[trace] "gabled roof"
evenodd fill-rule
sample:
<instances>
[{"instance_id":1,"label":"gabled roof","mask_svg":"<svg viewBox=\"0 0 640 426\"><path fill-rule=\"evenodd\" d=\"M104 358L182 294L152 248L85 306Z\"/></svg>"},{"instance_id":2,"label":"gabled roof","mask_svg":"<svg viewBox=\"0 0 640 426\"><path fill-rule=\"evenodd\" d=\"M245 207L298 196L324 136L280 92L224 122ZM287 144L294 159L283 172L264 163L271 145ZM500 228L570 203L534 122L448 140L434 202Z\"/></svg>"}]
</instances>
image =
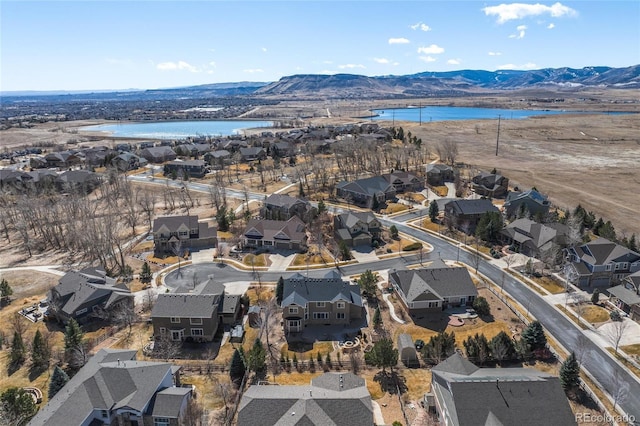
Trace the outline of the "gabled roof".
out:
<instances>
[{"instance_id":1,"label":"gabled roof","mask_svg":"<svg viewBox=\"0 0 640 426\"><path fill-rule=\"evenodd\" d=\"M498 425L514 425L531 426L543 424L556 425L576 425L575 418L558 378L549 374L530 368L478 368L456 353L433 369L432 390L440 405L444 405L453 425L475 426Z\"/></svg>"},{"instance_id":2,"label":"gabled roof","mask_svg":"<svg viewBox=\"0 0 640 426\"><path fill-rule=\"evenodd\" d=\"M441 261L437 261L427 267L419 269L393 269L389 271L389 279L397 284L402 290L406 297L407 302L426 300L436 300L456 296L466 296L477 295L477 290L466 268L462 267L454 267L448 266Z\"/></svg>"},{"instance_id":3,"label":"gabled roof","mask_svg":"<svg viewBox=\"0 0 640 426\"><path fill-rule=\"evenodd\" d=\"M56 426L63 425L82 424L94 410L114 410L126 407L143 413L155 394L166 380L167 376L172 374L172 364L134 360L136 351L103 349L87 361L88 362L31 420L29 424L33 426L46 425Z\"/></svg>"},{"instance_id":4,"label":"gabled roof","mask_svg":"<svg viewBox=\"0 0 640 426\"><path fill-rule=\"evenodd\" d=\"M445 208L450 208L458 215L480 215L489 212L499 212L498 208L492 204L492 202L488 199L464 199L462 200L454 200L446 204Z\"/></svg>"},{"instance_id":5,"label":"gabled roof","mask_svg":"<svg viewBox=\"0 0 640 426\"><path fill-rule=\"evenodd\" d=\"M339 277L311 278L306 277L299 274L296 274L284 280L283 291L283 299L281 305L283 307L293 304L300 306L304 306L309 302L327 302L344 301L358 306L362 306L362 299L359 286L350 284Z\"/></svg>"},{"instance_id":6,"label":"gabled roof","mask_svg":"<svg viewBox=\"0 0 640 426\"><path fill-rule=\"evenodd\" d=\"M347 228L351 228L357 224L360 220L366 224L370 224L372 221L377 220L376 216L370 211L368 212L353 212L343 213L338 216L340 224Z\"/></svg>"},{"instance_id":7,"label":"gabled roof","mask_svg":"<svg viewBox=\"0 0 640 426\"><path fill-rule=\"evenodd\" d=\"M188 216L185 215L181 216L169 216L159 217L154 220L153 225L153 233L158 232L163 225L167 227L170 232L174 232L178 230L180 226L185 225L190 229L198 228L198 216L194 215L190 215Z\"/></svg>"},{"instance_id":8,"label":"gabled roof","mask_svg":"<svg viewBox=\"0 0 640 426\"><path fill-rule=\"evenodd\" d=\"M218 310L221 294L189 294L183 293L179 294L173 293L160 293L154 305L151 316L153 318L169 318L173 317L190 318L212 318Z\"/></svg>"},{"instance_id":9,"label":"gabled roof","mask_svg":"<svg viewBox=\"0 0 640 426\"><path fill-rule=\"evenodd\" d=\"M507 196L505 201L504 206L507 207L512 203L516 201L527 199L532 201L541 205L548 204L548 198L537 191L532 189L527 191L521 192L509 192Z\"/></svg>"},{"instance_id":10,"label":"gabled roof","mask_svg":"<svg viewBox=\"0 0 640 426\"><path fill-rule=\"evenodd\" d=\"M411 184L415 180L421 180L417 176L411 173L400 171L395 171L381 176L388 182L392 184L398 180L405 184Z\"/></svg>"},{"instance_id":11,"label":"gabled roof","mask_svg":"<svg viewBox=\"0 0 640 426\"><path fill-rule=\"evenodd\" d=\"M181 408L187 398L191 395L192 389L187 387L169 387L157 393L152 402L150 408L151 415L154 417L173 418L178 418L181 412Z\"/></svg>"},{"instance_id":12,"label":"gabled roof","mask_svg":"<svg viewBox=\"0 0 640 426\"><path fill-rule=\"evenodd\" d=\"M311 385L295 386L291 385L283 386L254 385L249 387L243 396L239 406L238 421L238 426L269 425L287 426L292 425L300 426L305 425L338 425L369 426L373 424L373 410L370 396L364 380L350 373L326 373L311 380Z\"/></svg>"},{"instance_id":13,"label":"gabled roof","mask_svg":"<svg viewBox=\"0 0 640 426\"><path fill-rule=\"evenodd\" d=\"M610 295L615 296L629 306L633 305L640 304L640 295L633 291L627 288L623 285L619 285L617 286L611 287L607 289Z\"/></svg>"},{"instance_id":14,"label":"gabled roof","mask_svg":"<svg viewBox=\"0 0 640 426\"><path fill-rule=\"evenodd\" d=\"M382 176L375 176L369 178L361 179L351 182L343 181L336 185L336 188L342 190L366 195L373 196L381 192L385 193L394 191L395 190L391 184Z\"/></svg>"},{"instance_id":15,"label":"gabled roof","mask_svg":"<svg viewBox=\"0 0 640 426\"><path fill-rule=\"evenodd\" d=\"M292 216L289 220L285 221L270 220L264 219L250 219L245 229L244 235L253 238L261 238L267 240L281 240L302 241L306 235L304 222L296 216Z\"/></svg>"},{"instance_id":16,"label":"gabled roof","mask_svg":"<svg viewBox=\"0 0 640 426\"><path fill-rule=\"evenodd\" d=\"M575 251L579 258L586 263L593 265L604 265L613 262L635 262L640 260L640 254L630 250L622 246L604 238L600 238L575 248Z\"/></svg>"},{"instance_id":17,"label":"gabled roof","mask_svg":"<svg viewBox=\"0 0 640 426\"><path fill-rule=\"evenodd\" d=\"M542 247L548 242L556 240L559 244L563 244L565 239L569 232L568 226L558 223L547 223L549 224L538 223L530 219L522 218L514 221L507 225L500 233L508 236L519 243L524 243L530 240L534 246L538 248Z\"/></svg>"},{"instance_id":18,"label":"gabled roof","mask_svg":"<svg viewBox=\"0 0 640 426\"><path fill-rule=\"evenodd\" d=\"M309 202L298 198L289 196L290 195L276 194L275 193L268 196L264 201L264 206L268 205L273 206L290 208L295 205L300 204L309 205Z\"/></svg>"},{"instance_id":19,"label":"gabled roof","mask_svg":"<svg viewBox=\"0 0 640 426\"><path fill-rule=\"evenodd\" d=\"M440 174L443 172L453 172L453 168L450 166L444 164L436 163L430 163L429 165L428 163L426 170L427 174Z\"/></svg>"}]
</instances>

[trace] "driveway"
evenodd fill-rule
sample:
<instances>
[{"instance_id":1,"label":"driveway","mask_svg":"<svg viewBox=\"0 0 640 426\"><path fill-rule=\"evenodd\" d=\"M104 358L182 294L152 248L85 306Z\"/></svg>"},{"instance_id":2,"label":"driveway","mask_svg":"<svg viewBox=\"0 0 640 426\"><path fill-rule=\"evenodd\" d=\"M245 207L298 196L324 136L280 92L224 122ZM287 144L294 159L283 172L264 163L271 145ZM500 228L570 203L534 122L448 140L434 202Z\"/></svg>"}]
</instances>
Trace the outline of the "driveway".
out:
<instances>
[{"instance_id":1,"label":"driveway","mask_svg":"<svg viewBox=\"0 0 640 426\"><path fill-rule=\"evenodd\" d=\"M359 246L352 249L351 253L354 258L358 263L362 263L371 262L378 260L378 258L375 252L375 249L365 246Z\"/></svg>"},{"instance_id":2,"label":"driveway","mask_svg":"<svg viewBox=\"0 0 640 426\"><path fill-rule=\"evenodd\" d=\"M191 253L191 259L193 264L203 263L212 261L215 249L202 249L204 250L195 251Z\"/></svg>"},{"instance_id":3,"label":"driveway","mask_svg":"<svg viewBox=\"0 0 640 426\"><path fill-rule=\"evenodd\" d=\"M269 257L271 264L268 268L269 271L285 271L290 265L293 261L297 253L294 253L287 255L277 253L275 254L271 254Z\"/></svg>"}]
</instances>

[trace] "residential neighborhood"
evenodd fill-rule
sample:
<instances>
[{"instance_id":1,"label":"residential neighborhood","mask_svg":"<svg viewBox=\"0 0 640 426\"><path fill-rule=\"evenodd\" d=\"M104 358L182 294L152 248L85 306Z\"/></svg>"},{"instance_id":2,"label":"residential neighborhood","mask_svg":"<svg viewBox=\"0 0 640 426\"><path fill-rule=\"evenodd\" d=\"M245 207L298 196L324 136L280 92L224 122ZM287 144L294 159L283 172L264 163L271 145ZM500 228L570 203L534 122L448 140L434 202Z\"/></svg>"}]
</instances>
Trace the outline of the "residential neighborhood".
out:
<instances>
[{"instance_id":1,"label":"residential neighborhood","mask_svg":"<svg viewBox=\"0 0 640 426\"><path fill-rule=\"evenodd\" d=\"M35 399L27 424L209 425L352 424L372 425L577 424L577 413L619 413L624 399L605 382L613 401L596 393L600 378L584 373L597 352L630 376L640 371L633 351L640 342L640 256L635 238L617 236L612 224L579 206L565 209L553 204L542 188L518 189L498 169L488 173L456 163L448 164L401 137L400 129L366 125L296 129L250 137L207 138L173 143L140 142L104 148L102 159L81 149L68 153L36 154L20 168L0 169L0 188L6 196L45 194L60 198L32 209L18 198L1 224L11 239L33 257L44 249L73 252L75 257L56 265L35 265L33 277L49 276L46 291L23 295L13 281L15 271L4 272L0 313L9 326L1 337L6 369L14 384L28 369L34 378L15 388ZM355 141L388 157L389 168L373 162L359 170L350 150ZM60 223L46 224L38 220L51 207L60 215ZM21 338L28 339L32 354L18 353ZM90 216L91 204L104 216ZM44 344L46 361L37 356ZM404 157L408 145L415 155Z\"/></svg>"}]
</instances>

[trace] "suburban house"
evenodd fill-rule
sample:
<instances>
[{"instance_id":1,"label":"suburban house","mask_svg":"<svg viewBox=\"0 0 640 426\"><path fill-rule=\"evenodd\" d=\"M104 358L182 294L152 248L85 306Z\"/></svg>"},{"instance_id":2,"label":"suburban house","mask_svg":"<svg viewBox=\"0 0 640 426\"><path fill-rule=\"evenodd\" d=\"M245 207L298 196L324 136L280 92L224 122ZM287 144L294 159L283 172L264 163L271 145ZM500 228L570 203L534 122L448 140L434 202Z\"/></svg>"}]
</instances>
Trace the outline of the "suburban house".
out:
<instances>
[{"instance_id":1,"label":"suburban house","mask_svg":"<svg viewBox=\"0 0 640 426\"><path fill-rule=\"evenodd\" d=\"M381 175L394 187L396 193L400 193L408 191L422 191L424 188L424 181L413 174L407 172L399 171Z\"/></svg>"},{"instance_id":2,"label":"suburban house","mask_svg":"<svg viewBox=\"0 0 640 426\"><path fill-rule=\"evenodd\" d=\"M292 143L285 141L280 141L278 142L271 143L269 148L272 157L278 157L283 158L290 157L295 155L295 149Z\"/></svg>"},{"instance_id":3,"label":"suburban house","mask_svg":"<svg viewBox=\"0 0 640 426\"><path fill-rule=\"evenodd\" d=\"M338 241L344 241L348 247L353 247L361 245L371 245L375 239L380 238L382 227L380 222L372 212L350 212L334 216L334 230L335 236Z\"/></svg>"},{"instance_id":4,"label":"suburban house","mask_svg":"<svg viewBox=\"0 0 640 426\"><path fill-rule=\"evenodd\" d=\"M369 426L374 424L372 401L365 380L351 373L328 372L311 380L311 385L279 385L275 390L273 386L263 385L251 385L244 393L239 405L237 422L237 426L272 425L336 425Z\"/></svg>"},{"instance_id":5,"label":"suburban house","mask_svg":"<svg viewBox=\"0 0 640 426\"><path fill-rule=\"evenodd\" d=\"M547 197L532 188L532 190L521 192L509 192L504 203L504 209L505 213L508 218L515 217L522 217L521 214L526 212L530 217L542 216L548 214L550 206L550 203Z\"/></svg>"},{"instance_id":6,"label":"suburban house","mask_svg":"<svg viewBox=\"0 0 640 426\"><path fill-rule=\"evenodd\" d=\"M29 426L90 425L132 425L177 426L183 424L183 420L189 401L193 395L193 389L189 387L180 387L179 373L180 367L169 363L136 360L136 350L101 349L97 352L29 422Z\"/></svg>"},{"instance_id":7,"label":"suburban house","mask_svg":"<svg viewBox=\"0 0 640 426\"><path fill-rule=\"evenodd\" d=\"M307 235L305 230L306 226L304 222L296 216L293 216L286 221L262 219L253 219L249 220L243 234L243 245L246 247L272 247L280 249L298 250L306 248Z\"/></svg>"},{"instance_id":8,"label":"suburban house","mask_svg":"<svg viewBox=\"0 0 640 426\"><path fill-rule=\"evenodd\" d=\"M154 252L157 257L167 254L175 254L186 249L211 248L216 246L217 242L217 228L207 223L198 222L198 216L192 215L187 216L168 216L156 218L153 223Z\"/></svg>"},{"instance_id":9,"label":"suburban house","mask_svg":"<svg viewBox=\"0 0 640 426\"><path fill-rule=\"evenodd\" d=\"M432 163L427 165L426 170L427 184L435 186L439 186L444 185L445 182L453 182L455 178L454 171L452 167L444 164L436 163Z\"/></svg>"},{"instance_id":10,"label":"suburban house","mask_svg":"<svg viewBox=\"0 0 640 426\"><path fill-rule=\"evenodd\" d=\"M178 178L191 177L201 178L204 177L208 170L207 167L207 163L203 160L176 160L170 161L164 165L164 175L171 175L174 173Z\"/></svg>"},{"instance_id":11,"label":"suburban house","mask_svg":"<svg viewBox=\"0 0 640 426\"><path fill-rule=\"evenodd\" d=\"M263 160L267 158L267 153L265 149L261 147L247 147L243 148L240 148L239 151L242 157L242 160L246 162L252 161Z\"/></svg>"},{"instance_id":12,"label":"suburban house","mask_svg":"<svg viewBox=\"0 0 640 426\"><path fill-rule=\"evenodd\" d=\"M509 179L499 174L481 172L481 173L472 178L472 187L473 191L482 196L495 197L504 197L508 192L508 187Z\"/></svg>"},{"instance_id":13,"label":"suburban house","mask_svg":"<svg viewBox=\"0 0 640 426\"><path fill-rule=\"evenodd\" d=\"M106 317L108 313L121 308L133 308L134 301L133 296L125 284L118 284L114 278L108 277L104 269L92 267L76 271L71 271L62 276L56 286L49 290L47 298L49 302L49 315L54 317L59 321L65 323L72 319L81 323L89 320L94 316Z\"/></svg>"},{"instance_id":14,"label":"suburban house","mask_svg":"<svg viewBox=\"0 0 640 426\"><path fill-rule=\"evenodd\" d=\"M148 161L144 158L138 156L130 152L122 152L111 160L111 165L120 171L124 171L135 170L148 164Z\"/></svg>"},{"instance_id":15,"label":"suburban house","mask_svg":"<svg viewBox=\"0 0 640 426\"><path fill-rule=\"evenodd\" d=\"M640 270L624 278L622 284L617 286L611 287L607 289L611 300L618 308L622 309L625 313L629 314L631 319L638 321L640 320Z\"/></svg>"},{"instance_id":16,"label":"suburban house","mask_svg":"<svg viewBox=\"0 0 640 426\"><path fill-rule=\"evenodd\" d=\"M618 244L603 238L599 238L583 245L566 248L565 254L568 262L565 272L570 281L582 288L605 287L619 284L630 274L640 271L640 253L632 251Z\"/></svg>"},{"instance_id":17,"label":"suburban house","mask_svg":"<svg viewBox=\"0 0 640 426\"><path fill-rule=\"evenodd\" d=\"M227 165L231 163L231 153L228 151L223 149L221 150L211 151L204 154L204 160L214 169L218 170L222 169L224 165Z\"/></svg>"},{"instance_id":18,"label":"suburban house","mask_svg":"<svg viewBox=\"0 0 640 426\"><path fill-rule=\"evenodd\" d=\"M488 199L457 199L446 203L444 210L444 217L445 223L449 224L453 227L469 235L474 234L478 223L483 215L488 212L499 212L499 209Z\"/></svg>"},{"instance_id":19,"label":"suburban house","mask_svg":"<svg viewBox=\"0 0 640 426\"><path fill-rule=\"evenodd\" d=\"M154 147L145 148L140 151L140 156L144 158L149 162L154 163L161 163L174 160L178 157L170 146L158 146Z\"/></svg>"},{"instance_id":20,"label":"suburban house","mask_svg":"<svg viewBox=\"0 0 640 426\"><path fill-rule=\"evenodd\" d=\"M542 254L556 248L560 249L566 246L569 229L566 225L558 223L538 223L530 219L522 218L514 221L507 225L501 232L502 241L508 245L513 245L515 251L531 257L541 258Z\"/></svg>"},{"instance_id":21,"label":"suburban house","mask_svg":"<svg viewBox=\"0 0 640 426\"><path fill-rule=\"evenodd\" d=\"M208 152L211 150L211 145L204 143L192 144L194 143L187 143L176 146L175 151L177 155L187 157L191 156L195 158Z\"/></svg>"},{"instance_id":22,"label":"suburban house","mask_svg":"<svg viewBox=\"0 0 640 426\"><path fill-rule=\"evenodd\" d=\"M351 182L344 181L336 184L336 195L355 204L368 208L376 208L380 205L385 203L385 201L395 199L396 195L396 191L393 185L386 179L382 176L376 176L368 178L361 179Z\"/></svg>"},{"instance_id":23,"label":"suburban house","mask_svg":"<svg viewBox=\"0 0 640 426\"><path fill-rule=\"evenodd\" d=\"M81 156L77 152L67 151L62 151L56 152L49 153L44 156L44 160L46 161L46 167L53 168L67 168L81 164L83 160Z\"/></svg>"},{"instance_id":24,"label":"suburban house","mask_svg":"<svg viewBox=\"0 0 640 426\"><path fill-rule=\"evenodd\" d=\"M61 173L57 176L54 182L57 189L62 192L75 192L87 194L91 192L102 183L100 175L88 170L69 170Z\"/></svg>"},{"instance_id":25,"label":"suburban house","mask_svg":"<svg viewBox=\"0 0 640 426\"><path fill-rule=\"evenodd\" d=\"M306 326L329 325L347 325L365 318L363 303L360 288L357 284L351 284L343 280L337 272L331 271L322 278L310 278L297 273L284 280L283 291L283 298L281 304L283 311L283 322L285 333L302 332Z\"/></svg>"},{"instance_id":26,"label":"suburban house","mask_svg":"<svg viewBox=\"0 0 640 426\"><path fill-rule=\"evenodd\" d=\"M281 220L287 220L294 216L296 216L305 221L311 218L314 210L309 201L287 195L275 194L271 194L264 200L263 205L260 211L261 216L266 219Z\"/></svg>"},{"instance_id":27,"label":"suburban house","mask_svg":"<svg viewBox=\"0 0 640 426\"><path fill-rule=\"evenodd\" d=\"M471 306L478 294L477 290L466 268L449 266L440 260L436 260L429 266L418 269L390 269L389 274L389 282L397 293L407 312L413 317L419 317L425 314L440 312L446 308L461 306Z\"/></svg>"},{"instance_id":28,"label":"suburban house","mask_svg":"<svg viewBox=\"0 0 640 426\"><path fill-rule=\"evenodd\" d=\"M214 280L213 274L207 280L192 288L180 287L172 293L163 293L159 294L151 315L155 339L166 337L173 341L191 340L196 342L213 340L216 333L221 326L236 324L242 313L242 308L240 302L241 294L227 294L224 284Z\"/></svg>"},{"instance_id":29,"label":"suburban house","mask_svg":"<svg viewBox=\"0 0 640 426\"><path fill-rule=\"evenodd\" d=\"M441 424L455 426L517 425L526 426L537 426L541 424L554 425L576 425L576 420L558 377L530 368L479 368L457 352L432 369L431 392L426 396L428 406L436 411Z\"/></svg>"}]
</instances>

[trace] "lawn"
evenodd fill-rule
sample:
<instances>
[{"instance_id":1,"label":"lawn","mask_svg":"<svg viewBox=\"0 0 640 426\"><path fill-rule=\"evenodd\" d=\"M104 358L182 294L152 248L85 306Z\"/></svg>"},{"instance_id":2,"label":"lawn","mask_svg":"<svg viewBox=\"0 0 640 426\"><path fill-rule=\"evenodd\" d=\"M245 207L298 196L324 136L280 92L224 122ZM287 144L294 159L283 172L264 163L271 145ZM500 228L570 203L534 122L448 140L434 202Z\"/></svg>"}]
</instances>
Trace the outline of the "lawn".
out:
<instances>
[{"instance_id":1,"label":"lawn","mask_svg":"<svg viewBox=\"0 0 640 426\"><path fill-rule=\"evenodd\" d=\"M588 327L581 322L573 313L568 310L563 306L559 304L554 305L564 313L577 325L583 329L588 329Z\"/></svg>"},{"instance_id":2,"label":"lawn","mask_svg":"<svg viewBox=\"0 0 640 426\"><path fill-rule=\"evenodd\" d=\"M311 247L308 253L296 254L290 266L294 267L307 266L307 262L310 265L325 264L334 264L334 258L329 251L323 248L319 254L317 248Z\"/></svg>"},{"instance_id":3,"label":"lawn","mask_svg":"<svg viewBox=\"0 0 640 426\"><path fill-rule=\"evenodd\" d=\"M609 311L599 306L592 305L582 306L582 310L581 316L590 323L598 323L605 322L610 320L610 316Z\"/></svg>"},{"instance_id":4,"label":"lawn","mask_svg":"<svg viewBox=\"0 0 640 426\"><path fill-rule=\"evenodd\" d=\"M431 186L431 190L436 193L439 197L446 197L448 194L448 190L447 186L443 186Z\"/></svg>"},{"instance_id":5,"label":"lawn","mask_svg":"<svg viewBox=\"0 0 640 426\"><path fill-rule=\"evenodd\" d=\"M403 204L395 203L387 203L387 207L384 209L380 210L381 215L382 214L391 214L400 212L408 210L408 206Z\"/></svg>"},{"instance_id":6,"label":"lawn","mask_svg":"<svg viewBox=\"0 0 640 426\"><path fill-rule=\"evenodd\" d=\"M621 351L622 350L629 355L638 356L640 356L640 344L632 344L634 345L620 346Z\"/></svg>"},{"instance_id":7,"label":"lawn","mask_svg":"<svg viewBox=\"0 0 640 426\"><path fill-rule=\"evenodd\" d=\"M263 267L267 266L267 255L263 253L263 254L258 255L250 254L245 255L243 259L243 263L248 266L253 267Z\"/></svg>"},{"instance_id":8,"label":"lawn","mask_svg":"<svg viewBox=\"0 0 640 426\"><path fill-rule=\"evenodd\" d=\"M559 284L557 281L550 277L542 277L540 278L533 278L532 280L549 292L553 294L560 294L565 292L565 287Z\"/></svg>"}]
</instances>

